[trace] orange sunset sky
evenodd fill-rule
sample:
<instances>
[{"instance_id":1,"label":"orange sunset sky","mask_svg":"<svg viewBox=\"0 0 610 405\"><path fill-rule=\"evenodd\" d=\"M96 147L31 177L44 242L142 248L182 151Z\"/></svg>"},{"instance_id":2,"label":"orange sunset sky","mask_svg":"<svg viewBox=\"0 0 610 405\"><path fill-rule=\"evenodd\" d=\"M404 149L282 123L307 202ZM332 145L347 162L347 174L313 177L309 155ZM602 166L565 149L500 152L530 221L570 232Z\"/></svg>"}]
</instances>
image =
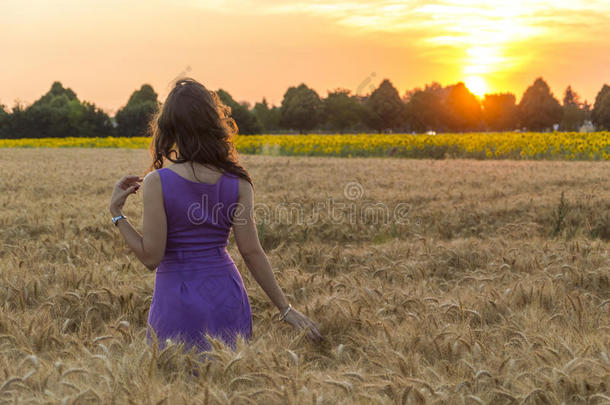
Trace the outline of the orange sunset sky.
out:
<instances>
[{"instance_id":1,"label":"orange sunset sky","mask_svg":"<svg viewBox=\"0 0 610 405\"><path fill-rule=\"evenodd\" d=\"M304 82L323 96L338 86L365 95L388 77L403 97L406 90L435 81L445 85L464 80L474 93L509 91L515 93L518 102L525 88L541 75L546 79L556 97L560 100L568 83L591 104L603 83L610 83L610 1L519 0L501 1L371 1L360 0L294 1L256 0L93 1L87 0L0 0L0 102L10 108L16 100L29 104L46 92L56 79L74 90L80 99L93 102L111 114L125 104L130 94L144 83L151 83L163 101L173 79L182 74L194 77L211 89L224 88L238 101L257 102L265 96L270 103L279 105L286 88Z\"/></svg>"}]
</instances>

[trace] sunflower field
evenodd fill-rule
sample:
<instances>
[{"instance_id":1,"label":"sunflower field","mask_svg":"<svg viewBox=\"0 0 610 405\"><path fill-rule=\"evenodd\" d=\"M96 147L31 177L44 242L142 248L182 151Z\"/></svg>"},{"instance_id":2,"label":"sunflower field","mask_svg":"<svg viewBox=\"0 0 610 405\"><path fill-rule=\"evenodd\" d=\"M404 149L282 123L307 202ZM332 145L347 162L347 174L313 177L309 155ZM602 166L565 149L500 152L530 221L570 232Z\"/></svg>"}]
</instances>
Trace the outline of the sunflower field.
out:
<instances>
[{"instance_id":1,"label":"sunflower field","mask_svg":"<svg viewBox=\"0 0 610 405\"><path fill-rule=\"evenodd\" d=\"M588 160L610 160L610 131L589 133L561 132L536 133L532 132L466 133L450 133L433 135L425 134L342 134L280 135L236 135L233 140L239 153L249 154L353 157L384 156L422 158L535 159ZM150 138L145 137L120 138L116 137L81 138L68 137L64 138L44 138L0 139L0 147L81 147L146 148L150 146Z\"/></svg>"}]
</instances>

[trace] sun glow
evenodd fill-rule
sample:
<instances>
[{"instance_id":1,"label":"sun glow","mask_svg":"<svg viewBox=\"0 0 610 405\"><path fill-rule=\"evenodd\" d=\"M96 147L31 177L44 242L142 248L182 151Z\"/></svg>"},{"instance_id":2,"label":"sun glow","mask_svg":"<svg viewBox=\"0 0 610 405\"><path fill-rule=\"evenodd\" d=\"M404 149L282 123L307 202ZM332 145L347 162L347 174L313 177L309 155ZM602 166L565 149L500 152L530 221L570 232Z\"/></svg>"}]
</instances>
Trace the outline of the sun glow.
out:
<instances>
[{"instance_id":1,"label":"sun glow","mask_svg":"<svg viewBox=\"0 0 610 405\"><path fill-rule=\"evenodd\" d=\"M501 55L500 49L496 46L474 46L466 50L467 56L465 61L465 65L463 70L465 74L474 75L486 74L495 71L505 59Z\"/></svg>"},{"instance_id":2,"label":"sun glow","mask_svg":"<svg viewBox=\"0 0 610 405\"><path fill-rule=\"evenodd\" d=\"M487 87L484 79L479 76L472 76L465 79L465 85L472 93L478 97L482 97L487 91Z\"/></svg>"}]
</instances>

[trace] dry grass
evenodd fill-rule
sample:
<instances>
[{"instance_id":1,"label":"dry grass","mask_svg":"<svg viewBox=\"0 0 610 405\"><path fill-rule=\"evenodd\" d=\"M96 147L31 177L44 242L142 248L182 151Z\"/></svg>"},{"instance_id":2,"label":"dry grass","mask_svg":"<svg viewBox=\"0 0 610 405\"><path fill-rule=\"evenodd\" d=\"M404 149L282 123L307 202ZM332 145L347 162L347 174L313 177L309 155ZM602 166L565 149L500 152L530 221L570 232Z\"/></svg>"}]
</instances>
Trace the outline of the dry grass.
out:
<instances>
[{"instance_id":1,"label":"dry grass","mask_svg":"<svg viewBox=\"0 0 610 405\"><path fill-rule=\"evenodd\" d=\"M355 203L410 204L407 224L339 223L323 215L314 224L261 223L258 228L280 284L293 304L318 322L327 344L318 347L289 325L271 321L277 312L247 270L233 245L231 250L246 284L253 311L254 337L249 345L240 340L236 353L214 339L213 361L197 363L194 356L173 345L161 352L148 348L143 337L155 278L130 252L108 216L107 204L113 183L125 173L139 174L149 161L145 150L79 149L3 149L0 172L0 403L287 404L567 403L592 404L610 403L610 175L610 162L555 162L306 158L246 156L242 159L256 181L256 200L273 208L296 201L307 208L332 196L337 202L348 202L343 193L346 182L360 182L365 195ZM140 228L140 195L127 202L125 213Z\"/></svg>"}]
</instances>

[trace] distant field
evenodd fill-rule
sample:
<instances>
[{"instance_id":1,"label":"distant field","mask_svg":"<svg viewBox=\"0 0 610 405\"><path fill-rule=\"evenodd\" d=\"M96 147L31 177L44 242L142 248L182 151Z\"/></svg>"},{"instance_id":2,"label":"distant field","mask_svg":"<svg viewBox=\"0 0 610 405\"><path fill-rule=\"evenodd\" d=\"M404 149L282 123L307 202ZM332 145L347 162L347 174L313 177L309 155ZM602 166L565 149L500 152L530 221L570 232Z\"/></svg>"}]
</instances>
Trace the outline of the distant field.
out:
<instances>
[{"instance_id":1,"label":"distant field","mask_svg":"<svg viewBox=\"0 0 610 405\"><path fill-rule=\"evenodd\" d=\"M275 155L361 157L382 156L426 158L527 159L596 160L610 160L610 131L591 133L564 132L542 133L475 133L430 135L424 134L358 134L340 135L336 134L320 135L260 135L250 136L240 135L235 137L235 143L239 153ZM0 139L0 147L102 147L147 148L151 139L145 137L129 138L108 138L52 138L5 140Z\"/></svg>"},{"instance_id":2,"label":"distant field","mask_svg":"<svg viewBox=\"0 0 610 405\"><path fill-rule=\"evenodd\" d=\"M0 185L0 403L15 403L286 404L595 404L609 403L610 383L610 162L434 160L247 156L241 157L255 182L257 212L259 234L279 282L294 306L315 319L328 342L318 347L287 324L271 320L278 313L245 266L232 240L230 249L244 280L253 311L253 340L248 346L240 343L235 354L215 340L214 361L202 365L197 379L186 371L197 363L173 345L159 353L145 345L146 323L155 277L130 253L106 209L113 184L124 174L141 174L150 162L146 150L114 149L2 149ZM294 216L274 216L300 207L306 213L331 202L345 208L344 215L321 210L316 220L298 224ZM124 212L141 231L141 193L128 200ZM379 213L351 217L374 205ZM392 215L382 217L384 206Z\"/></svg>"}]
</instances>

